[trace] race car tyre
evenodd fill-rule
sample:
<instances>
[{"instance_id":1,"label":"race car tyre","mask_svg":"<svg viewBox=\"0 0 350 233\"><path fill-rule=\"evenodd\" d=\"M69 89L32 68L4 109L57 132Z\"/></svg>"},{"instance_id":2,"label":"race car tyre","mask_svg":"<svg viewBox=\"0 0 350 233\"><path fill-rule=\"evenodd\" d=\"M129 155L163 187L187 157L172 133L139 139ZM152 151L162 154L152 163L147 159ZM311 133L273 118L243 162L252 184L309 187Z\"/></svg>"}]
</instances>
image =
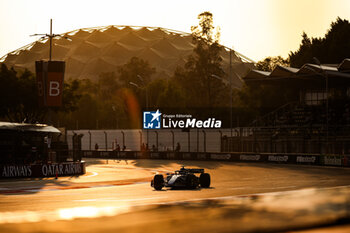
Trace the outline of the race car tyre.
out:
<instances>
[{"instance_id":1,"label":"race car tyre","mask_svg":"<svg viewBox=\"0 0 350 233\"><path fill-rule=\"evenodd\" d=\"M186 187L192 189L193 189L197 188L198 184L198 180L196 179L198 179L195 175L191 174L188 174L186 178Z\"/></svg>"},{"instance_id":2,"label":"race car tyre","mask_svg":"<svg viewBox=\"0 0 350 233\"><path fill-rule=\"evenodd\" d=\"M209 174L207 173L202 173L200 176L199 181L200 179L200 184L202 188L209 188L210 186L211 179Z\"/></svg>"},{"instance_id":3,"label":"race car tyre","mask_svg":"<svg viewBox=\"0 0 350 233\"><path fill-rule=\"evenodd\" d=\"M163 175L157 174L156 176L155 174L153 181L153 185L156 191L157 190L161 190L164 186L164 179Z\"/></svg>"}]
</instances>

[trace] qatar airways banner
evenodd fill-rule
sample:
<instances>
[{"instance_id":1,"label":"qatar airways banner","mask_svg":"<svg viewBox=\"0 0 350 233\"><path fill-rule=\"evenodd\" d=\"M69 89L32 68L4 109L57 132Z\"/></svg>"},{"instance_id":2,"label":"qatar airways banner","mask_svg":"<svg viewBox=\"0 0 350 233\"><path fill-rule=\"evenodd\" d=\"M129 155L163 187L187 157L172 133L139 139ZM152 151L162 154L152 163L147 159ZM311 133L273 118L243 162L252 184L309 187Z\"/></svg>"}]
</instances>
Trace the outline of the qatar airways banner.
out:
<instances>
[{"instance_id":1,"label":"qatar airways banner","mask_svg":"<svg viewBox=\"0 0 350 233\"><path fill-rule=\"evenodd\" d=\"M22 165L13 165L15 164L7 165L0 165L0 178L9 178L42 177L47 177L64 176L68 176L85 174L86 172L85 166L85 162L69 162L65 163L60 163L44 164Z\"/></svg>"},{"instance_id":2,"label":"qatar airways banner","mask_svg":"<svg viewBox=\"0 0 350 233\"><path fill-rule=\"evenodd\" d=\"M64 78L65 66L65 61L36 61L36 71L37 85L39 101L40 106L47 106L58 107L62 105L62 98Z\"/></svg>"}]
</instances>

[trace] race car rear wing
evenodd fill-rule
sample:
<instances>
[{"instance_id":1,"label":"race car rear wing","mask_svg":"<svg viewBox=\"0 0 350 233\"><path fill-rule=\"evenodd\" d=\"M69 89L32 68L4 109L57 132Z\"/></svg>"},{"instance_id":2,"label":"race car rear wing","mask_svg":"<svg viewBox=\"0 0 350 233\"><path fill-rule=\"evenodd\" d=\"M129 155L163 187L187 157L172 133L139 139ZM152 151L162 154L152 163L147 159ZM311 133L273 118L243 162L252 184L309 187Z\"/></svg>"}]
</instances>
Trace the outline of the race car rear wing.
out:
<instances>
[{"instance_id":1,"label":"race car rear wing","mask_svg":"<svg viewBox=\"0 0 350 233\"><path fill-rule=\"evenodd\" d=\"M204 173L204 169L186 169L188 168L184 169L191 173Z\"/></svg>"}]
</instances>

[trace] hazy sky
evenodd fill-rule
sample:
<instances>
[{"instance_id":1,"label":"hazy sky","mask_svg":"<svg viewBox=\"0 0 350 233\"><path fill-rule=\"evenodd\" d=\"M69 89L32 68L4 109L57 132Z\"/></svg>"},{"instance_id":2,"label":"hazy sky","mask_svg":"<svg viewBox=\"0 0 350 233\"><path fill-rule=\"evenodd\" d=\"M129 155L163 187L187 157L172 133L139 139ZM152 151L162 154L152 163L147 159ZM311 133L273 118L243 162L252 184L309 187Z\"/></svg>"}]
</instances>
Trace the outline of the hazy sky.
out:
<instances>
[{"instance_id":1,"label":"hazy sky","mask_svg":"<svg viewBox=\"0 0 350 233\"><path fill-rule=\"evenodd\" d=\"M211 11L214 16L214 24L221 27L221 43L234 49L252 59L257 61L269 56L275 56L279 55L287 57L290 50L296 50L300 44L302 31L305 31L309 36L316 37L323 36L329 27L331 22L336 20L337 16L348 19L350 18L350 0L178 0L174 1L160 0L70 0L0 0L0 57L7 53L36 40L38 38L28 36L35 33L49 33L49 19L53 18L54 34L62 33L76 29L96 26L119 25L156 26L183 31L190 32L190 26L198 24L197 15L204 11Z\"/></svg>"}]
</instances>

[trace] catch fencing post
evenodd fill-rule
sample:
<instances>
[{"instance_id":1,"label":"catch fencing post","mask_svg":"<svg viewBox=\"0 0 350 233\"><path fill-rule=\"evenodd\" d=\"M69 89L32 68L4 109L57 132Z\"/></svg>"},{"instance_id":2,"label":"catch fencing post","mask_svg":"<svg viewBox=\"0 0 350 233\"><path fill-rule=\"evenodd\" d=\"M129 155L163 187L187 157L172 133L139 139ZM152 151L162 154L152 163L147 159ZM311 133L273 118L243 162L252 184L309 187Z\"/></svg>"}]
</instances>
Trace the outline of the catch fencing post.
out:
<instances>
[{"instance_id":1,"label":"catch fencing post","mask_svg":"<svg viewBox=\"0 0 350 233\"><path fill-rule=\"evenodd\" d=\"M197 128L197 152L199 152L199 131Z\"/></svg>"},{"instance_id":2,"label":"catch fencing post","mask_svg":"<svg viewBox=\"0 0 350 233\"><path fill-rule=\"evenodd\" d=\"M203 144L204 152L206 152L206 134L205 130L202 130L204 138Z\"/></svg>"},{"instance_id":3,"label":"catch fencing post","mask_svg":"<svg viewBox=\"0 0 350 233\"><path fill-rule=\"evenodd\" d=\"M105 130L104 132L105 136L105 146L106 152L108 149L107 138L107 134Z\"/></svg>"},{"instance_id":4,"label":"catch fencing post","mask_svg":"<svg viewBox=\"0 0 350 233\"><path fill-rule=\"evenodd\" d=\"M121 131L122 136L123 148L125 147L125 135L123 131Z\"/></svg>"},{"instance_id":5,"label":"catch fencing post","mask_svg":"<svg viewBox=\"0 0 350 233\"><path fill-rule=\"evenodd\" d=\"M154 131L156 135L156 148L158 151L158 132L156 131Z\"/></svg>"},{"instance_id":6,"label":"catch fencing post","mask_svg":"<svg viewBox=\"0 0 350 233\"><path fill-rule=\"evenodd\" d=\"M88 131L89 137L89 149L91 152L91 134L90 130Z\"/></svg>"},{"instance_id":7,"label":"catch fencing post","mask_svg":"<svg viewBox=\"0 0 350 233\"><path fill-rule=\"evenodd\" d=\"M170 131L172 135L172 151L175 151L175 147L174 142L175 141L174 138L175 140L174 133L172 130Z\"/></svg>"},{"instance_id":8,"label":"catch fencing post","mask_svg":"<svg viewBox=\"0 0 350 233\"><path fill-rule=\"evenodd\" d=\"M188 152L190 152L190 129L188 129Z\"/></svg>"},{"instance_id":9,"label":"catch fencing post","mask_svg":"<svg viewBox=\"0 0 350 233\"><path fill-rule=\"evenodd\" d=\"M224 151L223 150L222 139L222 131L220 130L218 130L220 134L220 152ZM231 137L232 139L232 136Z\"/></svg>"},{"instance_id":10,"label":"catch fencing post","mask_svg":"<svg viewBox=\"0 0 350 233\"><path fill-rule=\"evenodd\" d=\"M140 137L140 148L139 146L141 152L142 142L142 131L139 131Z\"/></svg>"}]
</instances>

